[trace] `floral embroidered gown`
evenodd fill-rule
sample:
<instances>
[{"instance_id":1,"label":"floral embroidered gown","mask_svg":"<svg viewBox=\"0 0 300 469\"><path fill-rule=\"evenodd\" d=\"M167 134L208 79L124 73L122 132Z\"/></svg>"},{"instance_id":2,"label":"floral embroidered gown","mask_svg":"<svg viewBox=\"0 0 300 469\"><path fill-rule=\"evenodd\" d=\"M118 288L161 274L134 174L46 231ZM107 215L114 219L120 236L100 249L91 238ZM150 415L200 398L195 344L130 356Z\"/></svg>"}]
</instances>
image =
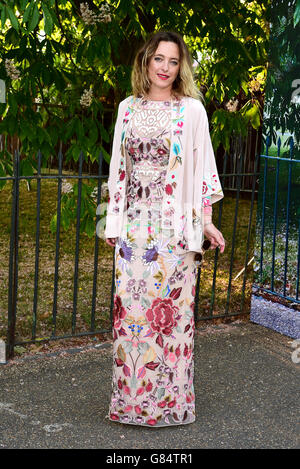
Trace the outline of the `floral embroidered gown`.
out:
<instances>
[{"instance_id":1,"label":"floral embroidered gown","mask_svg":"<svg viewBox=\"0 0 300 469\"><path fill-rule=\"evenodd\" d=\"M114 343L113 348L113 368L112 391L109 412L110 420L131 424L156 427L192 423L195 419L195 397L193 384L194 364L194 301L197 267L195 260L195 252L179 250L174 242L172 226L161 229L161 205L170 150L171 102L141 100L126 130L125 143L127 177L126 196L127 200L122 233L117 239L115 250L116 290L114 297L113 324Z\"/></svg>"}]
</instances>

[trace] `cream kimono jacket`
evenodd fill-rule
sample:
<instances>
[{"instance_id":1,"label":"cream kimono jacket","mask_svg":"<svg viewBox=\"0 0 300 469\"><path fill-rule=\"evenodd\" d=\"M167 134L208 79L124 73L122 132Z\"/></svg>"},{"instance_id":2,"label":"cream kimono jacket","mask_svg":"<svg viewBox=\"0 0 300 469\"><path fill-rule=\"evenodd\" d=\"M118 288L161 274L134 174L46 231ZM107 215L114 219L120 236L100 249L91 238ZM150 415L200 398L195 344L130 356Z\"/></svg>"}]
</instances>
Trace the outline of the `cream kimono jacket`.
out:
<instances>
[{"instance_id":1,"label":"cream kimono jacket","mask_svg":"<svg viewBox=\"0 0 300 469\"><path fill-rule=\"evenodd\" d=\"M204 237L203 230L203 210L202 197L211 197L211 204L218 201L224 196L220 182L210 136L207 114L203 105L199 100L189 97L183 97L180 101L172 100L170 154L166 177L162 206L162 228L169 226L169 222L171 218L175 237L186 250L200 252ZM120 236L122 230L123 220L126 210L126 188L128 177L126 169L125 140L125 132L136 105L141 98L129 96L119 104L118 113L114 134L108 181L109 197L104 235L107 238Z\"/></svg>"}]
</instances>

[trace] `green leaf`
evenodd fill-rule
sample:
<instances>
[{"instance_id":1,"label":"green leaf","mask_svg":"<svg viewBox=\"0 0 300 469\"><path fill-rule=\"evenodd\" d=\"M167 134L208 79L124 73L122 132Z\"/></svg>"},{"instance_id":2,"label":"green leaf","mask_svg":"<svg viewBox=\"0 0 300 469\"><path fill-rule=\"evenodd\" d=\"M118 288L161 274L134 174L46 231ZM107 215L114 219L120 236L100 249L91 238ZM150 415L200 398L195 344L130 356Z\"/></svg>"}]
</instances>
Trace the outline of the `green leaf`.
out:
<instances>
[{"instance_id":1,"label":"green leaf","mask_svg":"<svg viewBox=\"0 0 300 469\"><path fill-rule=\"evenodd\" d=\"M260 120L259 109L257 105L255 104L245 113L245 117L251 121L252 126L256 129L258 129L260 126Z\"/></svg>"},{"instance_id":2,"label":"green leaf","mask_svg":"<svg viewBox=\"0 0 300 469\"><path fill-rule=\"evenodd\" d=\"M102 151L103 157L105 161L109 164L111 159L111 157L109 153L102 147L104 146L100 146L100 151ZM143 275L145 279L145 274L143 274ZM148 272L148 274L147 277L149 274Z\"/></svg>"},{"instance_id":3,"label":"green leaf","mask_svg":"<svg viewBox=\"0 0 300 469\"><path fill-rule=\"evenodd\" d=\"M1 17L2 29L4 29L5 23L7 18L7 14L6 7L5 5L2 9L1 13Z\"/></svg>"},{"instance_id":4,"label":"green leaf","mask_svg":"<svg viewBox=\"0 0 300 469\"><path fill-rule=\"evenodd\" d=\"M31 17L32 10L34 6L34 0L31 0L30 4L28 4L24 13L23 18L23 22L26 23L28 22L30 15Z\"/></svg>"},{"instance_id":5,"label":"green leaf","mask_svg":"<svg viewBox=\"0 0 300 469\"><path fill-rule=\"evenodd\" d=\"M48 142L50 145L52 142L50 136L47 131L43 128L41 127L37 127L36 132L37 130L38 139L40 144L42 144L44 142Z\"/></svg>"},{"instance_id":6,"label":"green leaf","mask_svg":"<svg viewBox=\"0 0 300 469\"><path fill-rule=\"evenodd\" d=\"M58 127L57 124L54 123L53 125L48 127L47 130L47 132L49 136L51 144L54 146L56 145L58 140L60 137L60 133L61 129L63 131L63 126L62 124L62 128Z\"/></svg>"},{"instance_id":7,"label":"green leaf","mask_svg":"<svg viewBox=\"0 0 300 469\"><path fill-rule=\"evenodd\" d=\"M84 135L84 131L82 123L78 117L77 118L74 124L74 128L76 132L78 140L80 140L82 139Z\"/></svg>"},{"instance_id":8,"label":"green leaf","mask_svg":"<svg viewBox=\"0 0 300 469\"><path fill-rule=\"evenodd\" d=\"M21 160L20 165L20 174L23 176L33 176L33 168L32 164L29 160L28 158L25 158Z\"/></svg>"},{"instance_id":9,"label":"green leaf","mask_svg":"<svg viewBox=\"0 0 300 469\"><path fill-rule=\"evenodd\" d=\"M37 5L38 4L34 4L34 7L32 16L29 22L28 27L29 31L33 31L39 22L39 11Z\"/></svg>"},{"instance_id":10,"label":"green leaf","mask_svg":"<svg viewBox=\"0 0 300 469\"><path fill-rule=\"evenodd\" d=\"M18 111L18 104L15 95L11 93L9 93L8 96L8 102L11 114L14 116L16 116Z\"/></svg>"},{"instance_id":11,"label":"green leaf","mask_svg":"<svg viewBox=\"0 0 300 469\"><path fill-rule=\"evenodd\" d=\"M48 156L53 153L53 150L52 145L45 141L43 141L43 142L40 149L44 157L46 158L50 157Z\"/></svg>"},{"instance_id":12,"label":"green leaf","mask_svg":"<svg viewBox=\"0 0 300 469\"><path fill-rule=\"evenodd\" d=\"M28 2L28 0L21 0L20 2L21 10L24 10Z\"/></svg>"},{"instance_id":13,"label":"green leaf","mask_svg":"<svg viewBox=\"0 0 300 469\"><path fill-rule=\"evenodd\" d=\"M5 120L7 122L7 126L8 132L10 135L14 135L17 131L17 121L14 116L10 114L10 116L9 114Z\"/></svg>"},{"instance_id":14,"label":"green leaf","mask_svg":"<svg viewBox=\"0 0 300 469\"><path fill-rule=\"evenodd\" d=\"M86 56L90 64L92 63L95 57L95 55L97 51L97 45L95 41L96 40L92 40L94 39L90 40L86 53Z\"/></svg>"},{"instance_id":15,"label":"green leaf","mask_svg":"<svg viewBox=\"0 0 300 469\"><path fill-rule=\"evenodd\" d=\"M247 83L244 79L243 81L242 79L241 86L246 95L250 94L249 93L248 86L247 87Z\"/></svg>"},{"instance_id":16,"label":"green leaf","mask_svg":"<svg viewBox=\"0 0 300 469\"><path fill-rule=\"evenodd\" d=\"M295 28L298 23L299 23L300 19L300 0L298 0L295 8L294 15L294 26Z\"/></svg>"},{"instance_id":17,"label":"green leaf","mask_svg":"<svg viewBox=\"0 0 300 469\"><path fill-rule=\"evenodd\" d=\"M53 83L54 79L52 71L52 70L46 65L42 67L40 72L44 85L49 85Z\"/></svg>"},{"instance_id":18,"label":"green leaf","mask_svg":"<svg viewBox=\"0 0 300 469\"><path fill-rule=\"evenodd\" d=\"M19 24L17 18L14 13L12 9L10 7L6 6L11 23L14 29L17 31L19 30Z\"/></svg>"},{"instance_id":19,"label":"green leaf","mask_svg":"<svg viewBox=\"0 0 300 469\"><path fill-rule=\"evenodd\" d=\"M89 145L92 146L95 144L98 138L98 131L97 126L94 120L91 120L90 124L89 137Z\"/></svg>"},{"instance_id":20,"label":"green leaf","mask_svg":"<svg viewBox=\"0 0 300 469\"><path fill-rule=\"evenodd\" d=\"M76 122L76 118L73 118L66 124L65 129L63 136L64 141L66 141L71 137L73 136L75 123Z\"/></svg>"},{"instance_id":21,"label":"green leaf","mask_svg":"<svg viewBox=\"0 0 300 469\"><path fill-rule=\"evenodd\" d=\"M0 159L0 177L6 177L7 175L6 170L5 172L5 168L3 164ZM0 180L0 190L6 185L7 181L5 180ZM0 158L3 156L1 154L0 152Z\"/></svg>"},{"instance_id":22,"label":"green leaf","mask_svg":"<svg viewBox=\"0 0 300 469\"><path fill-rule=\"evenodd\" d=\"M45 55L47 59L49 62L49 63L53 64L53 56L52 52L51 41L49 40L47 40L46 45L46 53Z\"/></svg>"},{"instance_id":23,"label":"green leaf","mask_svg":"<svg viewBox=\"0 0 300 469\"><path fill-rule=\"evenodd\" d=\"M53 30L53 21L50 13L46 4L43 4L42 7L44 15L44 28L46 35L51 35L51 34Z\"/></svg>"},{"instance_id":24,"label":"green leaf","mask_svg":"<svg viewBox=\"0 0 300 469\"><path fill-rule=\"evenodd\" d=\"M62 227L67 231L70 225L70 220L71 222L68 212L66 210L62 210L61 215L61 223Z\"/></svg>"},{"instance_id":25,"label":"green leaf","mask_svg":"<svg viewBox=\"0 0 300 469\"><path fill-rule=\"evenodd\" d=\"M59 70L55 69L53 69L53 77L56 85L59 91L63 91L65 90L66 82L65 82L63 74Z\"/></svg>"},{"instance_id":26,"label":"green leaf","mask_svg":"<svg viewBox=\"0 0 300 469\"><path fill-rule=\"evenodd\" d=\"M109 137L108 133L104 127L101 122L99 122L99 126L100 132L102 138L105 142L109 142L110 141L110 137Z\"/></svg>"},{"instance_id":27,"label":"green leaf","mask_svg":"<svg viewBox=\"0 0 300 469\"><path fill-rule=\"evenodd\" d=\"M96 226L95 222L92 217L89 216L87 219L86 224L85 231L89 238L92 238L95 234Z\"/></svg>"},{"instance_id":28,"label":"green leaf","mask_svg":"<svg viewBox=\"0 0 300 469\"><path fill-rule=\"evenodd\" d=\"M78 161L80 152L81 150L79 145L75 144L73 144L70 148L71 156L72 154L72 159L75 159L73 160Z\"/></svg>"},{"instance_id":29,"label":"green leaf","mask_svg":"<svg viewBox=\"0 0 300 469\"><path fill-rule=\"evenodd\" d=\"M96 39L96 52L98 52L99 53L97 55L104 61L110 60L109 59L111 55L111 46L109 40L106 36L102 35Z\"/></svg>"},{"instance_id":30,"label":"green leaf","mask_svg":"<svg viewBox=\"0 0 300 469\"><path fill-rule=\"evenodd\" d=\"M57 214L54 214L51 219L50 224L50 229L52 233L55 233L56 232L57 222Z\"/></svg>"},{"instance_id":31,"label":"green leaf","mask_svg":"<svg viewBox=\"0 0 300 469\"><path fill-rule=\"evenodd\" d=\"M86 44L87 46L86 42L84 42L78 46L76 57L76 62L80 62L82 58L82 56L86 49Z\"/></svg>"}]
</instances>

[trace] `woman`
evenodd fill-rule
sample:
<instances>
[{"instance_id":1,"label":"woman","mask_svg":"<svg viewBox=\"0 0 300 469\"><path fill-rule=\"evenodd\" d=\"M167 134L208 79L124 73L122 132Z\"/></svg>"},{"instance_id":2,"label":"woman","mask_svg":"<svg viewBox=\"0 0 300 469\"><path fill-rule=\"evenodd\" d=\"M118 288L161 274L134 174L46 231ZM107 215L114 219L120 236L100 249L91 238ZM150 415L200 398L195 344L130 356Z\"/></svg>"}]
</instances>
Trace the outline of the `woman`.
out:
<instances>
[{"instance_id":1,"label":"woman","mask_svg":"<svg viewBox=\"0 0 300 469\"><path fill-rule=\"evenodd\" d=\"M113 328L114 342L112 391L109 414L110 420L130 424L157 427L192 423L195 419L195 398L193 384L194 362L194 300L197 269L202 257L204 234L213 249L220 246L220 252L224 251L225 243L222 233L212 224L212 204L223 197L210 138L206 111L199 99L200 94L195 85L190 55L182 37L177 33L160 31L152 36L136 55L132 73L133 94L120 103L115 129L108 185L110 197L107 212L105 233L106 243L115 248L116 292L114 297Z\"/></svg>"}]
</instances>

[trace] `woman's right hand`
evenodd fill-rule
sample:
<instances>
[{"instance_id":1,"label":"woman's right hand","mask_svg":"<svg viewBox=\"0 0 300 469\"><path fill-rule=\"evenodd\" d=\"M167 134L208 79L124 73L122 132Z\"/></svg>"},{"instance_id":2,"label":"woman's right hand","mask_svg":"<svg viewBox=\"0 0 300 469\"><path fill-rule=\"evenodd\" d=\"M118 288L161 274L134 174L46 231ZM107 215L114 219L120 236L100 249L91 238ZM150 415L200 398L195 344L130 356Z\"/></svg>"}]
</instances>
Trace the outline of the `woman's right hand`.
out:
<instances>
[{"instance_id":1,"label":"woman's right hand","mask_svg":"<svg viewBox=\"0 0 300 469\"><path fill-rule=\"evenodd\" d=\"M112 247L116 247L115 246L117 238L106 238L106 243Z\"/></svg>"}]
</instances>

